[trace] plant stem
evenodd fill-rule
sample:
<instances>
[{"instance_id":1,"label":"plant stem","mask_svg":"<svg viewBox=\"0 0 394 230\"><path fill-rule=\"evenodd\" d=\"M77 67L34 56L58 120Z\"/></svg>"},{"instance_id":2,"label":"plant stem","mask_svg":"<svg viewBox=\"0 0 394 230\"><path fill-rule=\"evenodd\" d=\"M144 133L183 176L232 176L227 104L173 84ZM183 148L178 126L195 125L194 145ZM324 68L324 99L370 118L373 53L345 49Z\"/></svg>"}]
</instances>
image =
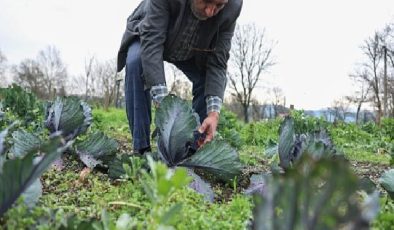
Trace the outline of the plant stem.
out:
<instances>
[{"instance_id":1,"label":"plant stem","mask_svg":"<svg viewBox=\"0 0 394 230\"><path fill-rule=\"evenodd\" d=\"M132 207L142 209L143 207L136 204L126 202L120 201L112 201L114 202L109 202L108 205L120 205Z\"/></svg>"}]
</instances>

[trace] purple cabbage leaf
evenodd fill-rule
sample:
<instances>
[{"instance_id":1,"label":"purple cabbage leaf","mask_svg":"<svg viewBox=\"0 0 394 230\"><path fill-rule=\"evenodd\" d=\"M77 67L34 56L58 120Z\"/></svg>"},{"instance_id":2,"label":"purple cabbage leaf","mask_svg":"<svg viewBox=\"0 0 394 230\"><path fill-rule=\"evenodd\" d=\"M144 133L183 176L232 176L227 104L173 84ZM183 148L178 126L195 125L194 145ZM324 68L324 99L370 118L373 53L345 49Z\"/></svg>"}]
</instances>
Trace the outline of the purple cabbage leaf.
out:
<instances>
[{"instance_id":1,"label":"purple cabbage leaf","mask_svg":"<svg viewBox=\"0 0 394 230\"><path fill-rule=\"evenodd\" d=\"M191 169L187 169L188 175L192 177L192 181L189 185L189 187L196 191L198 193L203 195L205 200L209 202L213 202L214 200L214 192L210 184L205 181Z\"/></svg>"},{"instance_id":2,"label":"purple cabbage leaf","mask_svg":"<svg viewBox=\"0 0 394 230\"><path fill-rule=\"evenodd\" d=\"M87 139L82 142L77 144L75 148L77 153L82 161L87 167L92 168L97 167L95 166L105 164L107 165L109 161L116 157L114 152L118 149L118 143L114 139L109 137L101 132L96 132L91 135L89 135Z\"/></svg>"},{"instance_id":3,"label":"purple cabbage leaf","mask_svg":"<svg viewBox=\"0 0 394 230\"><path fill-rule=\"evenodd\" d=\"M73 142L68 142L63 145L61 138L57 137L52 139L47 143L32 151L27 154L22 158L18 158L6 160L2 166L0 171L0 217L7 211L23 192L33 184L52 163L54 160L58 159L64 150L70 147ZM41 153L46 153L36 162L34 162L35 157L38 152Z\"/></svg>"},{"instance_id":4,"label":"purple cabbage leaf","mask_svg":"<svg viewBox=\"0 0 394 230\"><path fill-rule=\"evenodd\" d=\"M194 141L193 132L199 127L198 114L194 113L187 102L177 97L171 95L164 98L159 107L156 113L155 124L158 129L158 152L160 157L167 165L171 167L175 166L184 160L188 154L188 144L190 144Z\"/></svg>"},{"instance_id":5,"label":"purple cabbage leaf","mask_svg":"<svg viewBox=\"0 0 394 230\"><path fill-rule=\"evenodd\" d=\"M13 157L22 157L31 151L39 147L42 143L41 139L33 134L27 132L23 130L17 130L19 131L14 131L12 134L13 141L13 145L10 151L12 152Z\"/></svg>"},{"instance_id":6,"label":"purple cabbage leaf","mask_svg":"<svg viewBox=\"0 0 394 230\"><path fill-rule=\"evenodd\" d=\"M57 132L61 132L66 141L74 139L77 136L83 133L87 130L91 123L93 119L91 109L87 103L83 102L76 98L71 97L67 98L58 98L54 102L47 105L46 114L45 125L49 130L51 134Z\"/></svg>"}]
</instances>

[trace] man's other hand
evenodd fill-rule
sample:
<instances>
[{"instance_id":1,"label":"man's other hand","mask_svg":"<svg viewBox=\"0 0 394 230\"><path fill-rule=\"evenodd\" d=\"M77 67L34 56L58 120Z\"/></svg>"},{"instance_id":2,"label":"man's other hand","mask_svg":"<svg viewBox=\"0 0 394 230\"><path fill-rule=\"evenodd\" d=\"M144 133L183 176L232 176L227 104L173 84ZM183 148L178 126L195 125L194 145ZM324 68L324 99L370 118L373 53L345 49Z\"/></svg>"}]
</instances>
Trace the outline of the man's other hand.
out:
<instances>
[{"instance_id":1,"label":"man's other hand","mask_svg":"<svg viewBox=\"0 0 394 230\"><path fill-rule=\"evenodd\" d=\"M199 129L200 134L201 133L205 133L207 135L203 144L205 144L213 140L214 136L215 136L217 127L219 120L219 113L217 112L210 112L207 117L203 122Z\"/></svg>"}]
</instances>

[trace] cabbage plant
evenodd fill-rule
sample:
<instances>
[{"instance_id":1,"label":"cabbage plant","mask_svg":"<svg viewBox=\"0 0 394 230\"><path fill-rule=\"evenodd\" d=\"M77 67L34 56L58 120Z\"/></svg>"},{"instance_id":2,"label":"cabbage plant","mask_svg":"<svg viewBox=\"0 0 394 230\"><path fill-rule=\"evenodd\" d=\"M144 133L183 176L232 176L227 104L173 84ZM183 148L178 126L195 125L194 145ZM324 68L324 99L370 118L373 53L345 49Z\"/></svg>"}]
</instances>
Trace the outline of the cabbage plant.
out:
<instances>
[{"instance_id":1,"label":"cabbage plant","mask_svg":"<svg viewBox=\"0 0 394 230\"><path fill-rule=\"evenodd\" d=\"M49 131L49 137L47 138L33 134L21 129L13 132L11 140L12 145L10 149L4 146L4 141L10 128L15 125L15 123L5 130L0 133L0 217L14 203L21 194L23 193L24 201L30 208L37 202L42 192L42 186L39 180L40 175L51 165L56 161L58 165L62 165L61 155L66 149L70 150L72 143L79 135L84 133L90 125L92 120L91 108L85 103L76 98L57 98L54 103L49 103L46 108L45 125ZM99 131L88 137L76 146L76 150L82 161L90 167L94 167L98 164L105 160L110 161L114 156L113 152L117 147L117 142Z\"/></svg>"},{"instance_id":2,"label":"cabbage plant","mask_svg":"<svg viewBox=\"0 0 394 230\"><path fill-rule=\"evenodd\" d=\"M388 194L391 199L394 199L394 169L390 169L383 174L379 180L380 183L382 187L386 190Z\"/></svg>"},{"instance_id":3,"label":"cabbage plant","mask_svg":"<svg viewBox=\"0 0 394 230\"><path fill-rule=\"evenodd\" d=\"M379 198L375 186L367 186L370 191L363 200L360 196L360 191L366 191L365 180L357 178L346 160L341 157L333 157L339 155L326 131L322 129L306 133L296 133L294 121L291 117L286 117L280 126L278 150L280 165L284 171L275 172L271 175L252 175L251 184L245 193L250 194L255 193L256 202L252 229L266 230L275 229L359 229L368 228L369 224L377 214L379 210Z\"/></svg>"},{"instance_id":4,"label":"cabbage plant","mask_svg":"<svg viewBox=\"0 0 394 230\"><path fill-rule=\"evenodd\" d=\"M161 160L166 163L169 167L177 167L182 166L191 169L199 169L203 172L208 174L222 181L229 181L240 174L242 166L240 162L239 157L236 151L223 141L213 141L198 149L196 143L199 135L196 136L197 129L200 125L198 115L192 109L188 102L170 94L161 102L160 106L156 112L155 123L157 130L157 138L158 154ZM199 186L197 181L204 183L202 179L199 178L193 182L195 188L205 188L207 193L211 194L210 187L206 184ZM190 173L191 176L198 177L196 173ZM210 195L205 197L212 197Z\"/></svg>"},{"instance_id":5,"label":"cabbage plant","mask_svg":"<svg viewBox=\"0 0 394 230\"><path fill-rule=\"evenodd\" d=\"M326 130L325 129L321 129L317 131L308 133L301 133L299 134L295 132L294 120L288 115L282 123L280 127L279 136L278 150L280 162L280 166L284 169L288 168L298 159L304 154L308 154L312 155L316 159L320 158L323 156L331 156L340 155L334 146Z\"/></svg>"},{"instance_id":6,"label":"cabbage plant","mask_svg":"<svg viewBox=\"0 0 394 230\"><path fill-rule=\"evenodd\" d=\"M264 177L264 190L259 196L255 196L255 202L254 219L252 229L264 230L279 229L368 229L370 223L376 216L379 210L379 197L377 192L365 198L363 202L359 194L361 183L348 164L344 159L337 159L326 157L316 159L312 156L308 154L303 154L294 165L282 174L276 174Z\"/></svg>"},{"instance_id":7,"label":"cabbage plant","mask_svg":"<svg viewBox=\"0 0 394 230\"><path fill-rule=\"evenodd\" d=\"M45 126L47 127L51 134L58 132L67 140L72 140L84 133L85 133L92 123L92 110L88 104L76 98L68 97L70 98L57 98L54 103L49 103L46 110ZM117 143L114 139L110 138L101 132L95 132L87 137L86 139L75 146L75 149L80 159L87 167L92 168L96 167L98 165L106 165L115 157L114 152L118 147ZM63 163L60 158L56 163L59 165L59 169L61 169ZM29 140L33 140L32 136Z\"/></svg>"},{"instance_id":8,"label":"cabbage plant","mask_svg":"<svg viewBox=\"0 0 394 230\"><path fill-rule=\"evenodd\" d=\"M84 133L88 128L91 124L93 118L90 106L86 103L76 98L62 98L58 97L54 102L47 105L46 112L45 126L47 127L51 134L55 133L60 131L65 140L72 140L77 136Z\"/></svg>"},{"instance_id":9,"label":"cabbage plant","mask_svg":"<svg viewBox=\"0 0 394 230\"><path fill-rule=\"evenodd\" d=\"M40 194L36 192L40 190L39 180L37 180L47 168L51 165L53 161L60 157L61 153L71 145L71 142L64 143L63 139L59 137L55 137L39 147L32 150L24 156L20 158L9 159L7 160L3 158L3 162L0 166L0 217L7 211L23 192L29 189L30 193L28 195L29 200L37 201L37 197L33 198L32 196L39 196ZM0 138L0 142L3 141L4 136ZM42 154L38 157L36 157L37 153ZM33 188L28 188L33 184Z\"/></svg>"}]
</instances>

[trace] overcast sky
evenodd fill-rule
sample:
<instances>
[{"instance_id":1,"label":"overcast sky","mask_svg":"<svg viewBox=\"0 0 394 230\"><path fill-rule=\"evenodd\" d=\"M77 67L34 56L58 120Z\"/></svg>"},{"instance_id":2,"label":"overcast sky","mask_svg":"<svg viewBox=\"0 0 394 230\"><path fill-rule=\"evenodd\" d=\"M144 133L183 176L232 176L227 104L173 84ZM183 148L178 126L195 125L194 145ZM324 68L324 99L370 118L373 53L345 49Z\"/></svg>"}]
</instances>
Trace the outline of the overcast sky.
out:
<instances>
[{"instance_id":1,"label":"overcast sky","mask_svg":"<svg viewBox=\"0 0 394 230\"><path fill-rule=\"evenodd\" d=\"M269 0L244 0L244 6L239 20L240 24L253 22L265 29L268 37L278 42L274 49L277 65L264 75L256 93L257 98L265 98L264 89L275 86L283 89L288 104L293 104L298 108L310 109L323 108L331 105L333 100L352 93L352 85L348 77L362 57L360 47L364 40L390 22L394 22L394 0ZM41 49L48 45L54 45L61 51L61 55L68 67L69 72L74 75L83 73L84 60L86 56L94 54L101 60L115 58L127 17L137 5L140 0L0 0L0 49L7 57L9 64L16 64L25 58L34 58Z\"/></svg>"}]
</instances>

